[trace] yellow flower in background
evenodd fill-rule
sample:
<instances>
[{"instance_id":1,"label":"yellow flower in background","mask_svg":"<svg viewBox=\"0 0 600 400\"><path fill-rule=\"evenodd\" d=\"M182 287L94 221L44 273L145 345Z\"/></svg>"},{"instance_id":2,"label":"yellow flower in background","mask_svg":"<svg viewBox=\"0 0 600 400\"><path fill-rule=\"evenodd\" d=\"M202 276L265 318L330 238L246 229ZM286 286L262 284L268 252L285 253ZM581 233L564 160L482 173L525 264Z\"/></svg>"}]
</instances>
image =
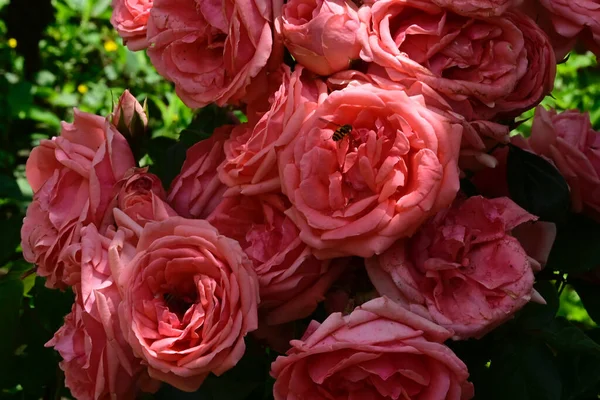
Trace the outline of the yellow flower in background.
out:
<instances>
[{"instance_id":1,"label":"yellow flower in background","mask_svg":"<svg viewBox=\"0 0 600 400\"><path fill-rule=\"evenodd\" d=\"M109 41L104 42L104 47L105 51L109 52L113 52L117 50L118 48L117 43L112 40L107 40Z\"/></svg>"},{"instance_id":2,"label":"yellow flower in background","mask_svg":"<svg viewBox=\"0 0 600 400\"><path fill-rule=\"evenodd\" d=\"M78 84L77 90L80 94L84 94L88 92L89 88L84 84L80 84L79 86Z\"/></svg>"},{"instance_id":3,"label":"yellow flower in background","mask_svg":"<svg viewBox=\"0 0 600 400\"><path fill-rule=\"evenodd\" d=\"M16 39L12 38L11 37L8 41L8 45L9 47L14 49L15 48L16 48L18 43Z\"/></svg>"}]
</instances>

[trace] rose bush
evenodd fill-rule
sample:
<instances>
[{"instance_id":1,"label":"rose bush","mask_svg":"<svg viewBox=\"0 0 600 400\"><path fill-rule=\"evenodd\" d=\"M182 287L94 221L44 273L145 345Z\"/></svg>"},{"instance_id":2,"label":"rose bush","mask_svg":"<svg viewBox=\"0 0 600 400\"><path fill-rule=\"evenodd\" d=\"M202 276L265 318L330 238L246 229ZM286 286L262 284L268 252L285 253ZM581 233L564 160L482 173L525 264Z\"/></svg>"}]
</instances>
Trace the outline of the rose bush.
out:
<instances>
[{"instance_id":1,"label":"rose bush","mask_svg":"<svg viewBox=\"0 0 600 400\"><path fill-rule=\"evenodd\" d=\"M195 0L155 0L148 23L148 40L151 45L147 52L153 64L161 75L174 83L177 94L189 107L198 108L215 102L219 105L238 101L247 95L246 90L251 80L261 73L266 66L272 53L276 59L270 63L277 65L280 50L274 47L274 34L272 22L281 13L281 3L263 0L251 3L238 0L229 0L225 2L207 2ZM257 93L250 93L254 98Z\"/></svg>"},{"instance_id":2,"label":"rose bush","mask_svg":"<svg viewBox=\"0 0 600 400\"><path fill-rule=\"evenodd\" d=\"M119 308L122 329L135 354L143 360L151 377L168 383L182 390L195 391L210 373L220 375L235 366L245 351L244 336L257 328L258 283L250 261L235 241L219 234L215 228L205 221L172 217L163 221L149 223L135 230L141 232L133 258L123 251L121 257L117 255L124 243L116 240L111 244L111 268L123 293L123 301Z\"/></svg>"},{"instance_id":3,"label":"rose bush","mask_svg":"<svg viewBox=\"0 0 600 400\"><path fill-rule=\"evenodd\" d=\"M381 253L398 238L411 235L425 219L452 202L458 189L458 172L457 161L462 129L462 125L453 122L440 111L428 109L422 95L409 95L401 88L385 90L369 84L357 84L332 93L304 121L300 118L288 124L284 129L295 133L295 138L282 151L279 157L279 172L283 190L293 205L287 213L300 229L300 238L315 250L314 254L321 259L351 255L366 257ZM337 125L351 124L353 130L337 143L331 139Z\"/></svg>"},{"instance_id":4,"label":"rose bush","mask_svg":"<svg viewBox=\"0 0 600 400\"><path fill-rule=\"evenodd\" d=\"M274 400L305 398L317 400L350 398L363 399L384 399L415 398L447 400L469 399L473 397L473 386L467 379L469 374L465 365L443 342L451 335L449 331L405 309L386 298L378 298L364 304L345 317L338 313L332 314L321 324L313 320L302 339L292 341L292 349L272 363L271 373L276 379L274 390Z\"/></svg>"},{"instance_id":5,"label":"rose bush","mask_svg":"<svg viewBox=\"0 0 600 400\"><path fill-rule=\"evenodd\" d=\"M538 262L530 258L516 239L510 235L510 231L520 225L537 219L507 198L488 199L478 196L463 200L459 198L452 208L442 211L420 229L413 238L399 241L380 256L367 260L367 268L371 280L381 295L385 295L454 332L454 339L463 339L482 336L508 319L534 297L539 301L543 301L533 291L534 273L541 268Z\"/></svg>"}]
</instances>

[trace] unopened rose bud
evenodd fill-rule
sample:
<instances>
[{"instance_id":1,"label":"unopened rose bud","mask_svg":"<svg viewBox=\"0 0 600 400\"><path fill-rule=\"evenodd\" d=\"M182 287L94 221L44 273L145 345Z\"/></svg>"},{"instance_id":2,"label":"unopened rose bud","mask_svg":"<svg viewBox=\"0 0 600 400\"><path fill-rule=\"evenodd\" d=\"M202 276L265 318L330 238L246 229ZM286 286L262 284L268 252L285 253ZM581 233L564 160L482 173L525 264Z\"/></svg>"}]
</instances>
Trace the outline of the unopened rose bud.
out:
<instances>
[{"instance_id":1,"label":"unopened rose bud","mask_svg":"<svg viewBox=\"0 0 600 400\"><path fill-rule=\"evenodd\" d=\"M117 128L128 140L133 147L132 139L136 144L145 135L148 123L147 108L145 101L143 106L127 89L121 96L118 101L118 103L112 115L112 122Z\"/></svg>"}]
</instances>

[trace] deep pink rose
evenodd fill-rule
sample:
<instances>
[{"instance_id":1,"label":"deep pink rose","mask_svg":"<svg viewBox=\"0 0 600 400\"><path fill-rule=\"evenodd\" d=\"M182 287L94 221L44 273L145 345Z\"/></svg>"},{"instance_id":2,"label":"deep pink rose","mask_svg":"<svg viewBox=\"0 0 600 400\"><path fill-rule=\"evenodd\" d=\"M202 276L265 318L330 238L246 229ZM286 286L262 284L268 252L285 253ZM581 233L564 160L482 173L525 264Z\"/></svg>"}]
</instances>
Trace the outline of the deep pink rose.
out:
<instances>
[{"instance_id":1,"label":"deep pink rose","mask_svg":"<svg viewBox=\"0 0 600 400\"><path fill-rule=\"evenodd\" d=\"M585 41L589 39L589 49L595 52L596 56L600 55L600 0L539 0L538 2L550 12L550 19L557 34L567 39L580 38Z\"/></svg>"},{"instance_id":2,"label":"deep pink rose","mask_svg":"<svg viewBox=\"0 0 600 400\"><path fill-rule=\"evenodd\" d=\"M110 239L99 234L94 224L82 228L81 253L81 285L76 286L76 300L73 305L71 313L66 316L64 324L46 345L54 347L61 355L63 359L59 365L65 374L65 384L76 399L89 400L119 399L126 400L134 398L139 390L153 391L158 388L158 382L150 380L140 362L125 339L119 324L118 309L121 299L117 286L114 284L108 262L108 250Z\"/></svg>"},{"instance_id":3,"label":"deep pink rose","mask_svg":"<svg viewBox=\"0 0 600 400\"><path fill-rule=\"evenodd\" d=\"M478 196L456 201L452 208L440 212L420 229L414 237L396 242L387 252L366 261L368 274L379 293L389 297L406 307L427 317L446 328L454 331L454 339L479 338L507 320L535 296L535 300L542 301L533 289L534 270L539 271L541 264L529 257L517 239L510 235L510 231L520 225L537 219L507 198L488 199Z\"/></svg>"},{"instance_id":4,"label":"deep pink rose","mask_svg":"<svg viewBox=\"0 0 600 400\"><path fill-rule=\"evenodd\" d=\"M510 9L518 6L524 0L432 0L432 2L443 8L446 8L458 14L469 17L481 17L481 18L498 16Z\"/></svg>"},{"instance_id":5,"label":"deep pink rose","mask_svg":"<svg viewBox=\"0 0 600 400\"><path fill-rule=\"evenodd\" d=\"M350 255L368 257L382 252L400 237L410 236L424 220L452 202L458 189L458 173L457 160L463 125L453 122L440 111L427 108L423 95L418 94L410 95L401 88L382 89L370 84L353 84L329 95L303 123L300 118L290 122L283 130L295 133L295 139L281 152L278 162L283 191L294 205L286 212L300 229L300 238L314 249L315 255L320 258L331 258ZM339 125L352 125L352 130L336 143L333 136Z\"/></svg>"},{"instance_id":6,"label":"deep pink rose","mask_svg":"<svg viewBox=\"0 0 600 400\"><path fill-rule=\"evenodd\" d=\"M119 285L124 294L119 310L123 331L135 354L144 360L150 376L186 391L196 391L210 372L219 375L235 366L245 351L244 336L257 327L258 282L251 263L237 242L219 234L215 228L205 221L172 217L164 221L147 223L141 231L134 258L112 256L115 251L111 245L111 268L118 277ZM120 245L113 241L117 250Z\"/></svg>"},{"instance_id":7,"label":"deep pink rose","mask_svg":"<svg viewBox=\"0 0 600 400\"><path fill-rule=\"evenodd\" d=\"M149 45L146 37L147 25L153 0L112 0L113 12L111 18L111 22L126 46L133 51L146 49Z\"/></svg>"},{"instance_id":8,"label":"deep pink rose","mask_svg":"<svg viewBox=\"0 0 600 400\"><path fill-rule=\"evenodd\" d=\"M219 2L192 0L155 0L148 25L148 39L151 44L147 54L160 74L175 84L177 95L190 107L199 108L215 102L219 105L237 101L244 97L250 81L264 69L272 53L278 54L279 50L274 48L274 31L271 24L280 13L282 2L260 0L256 2L248 2L241 0L226 0Z\"/></svg>"},{"instance_id":9,"label":"deep pink rose","mask_svg":"<svg viewBox=\"0 0 600 400\"><path fill-rule=\"evenodd\" d=\"M354 399L412 399L463 400L471 399L474 393L473 386L467 379L469 375L466 365L442 342L452 335L449 331L405 309L385 297L380 297L364 304L345 317L338 313L331 314L322 324L312 321L302 339L291 341L292 349L284 356L278 357L271 367L271 375L276 378L274 389L274 400L309 399L313 400Z\"/></svg>"},{"instance_id":10,"label":"deep pink rose","mask_svg":"<svg viewBox=\"0 0 600 400\"><path fill-rule=\"evenodd\" d=\"M168 202L179 215L189 218L205 218L219 203L227 188L219 179L216 168L225 160L223 145L234 126L224 126L216 129L212 136L195 144L187 150L186 157L181 172L172 182L168 195Z\"/></svg>"},{"instance_id":11,"label":"deep pink rose","mask_svg":"<svg viewBox=\"0 0 600 400\"><path fill-rule=\"evenodd\" d=\"M555 63L550 42L545 34L525 15L508 12L499 17L486 19L464 17L439 7L427 0L381 0L359 11L361 26L359 37L362 45L361 58L383 68L384 73L392 80L401 82L408 76L426 84L443 94L458 112L470 120L487 120L497 116L514 116L538 103L552 88L554 77ZM373 72L379 73L377 67Z\"/></svg>"},{"instance_id":12,"label":"deep pink rose","mask_svg":"<svg viewBox=\"0 0 600 400\"><path fill-rule=\"evenodd\" d=\"M589 115L575 110L571 110L558 113L554 110L545 110L542 106L537 106L535 114L531 134L528 140L520 140L516 143L529 150L546 157L552 161L567 181L571 190L572 206L577 213L587 207L592 210L595 215L600 211L600 132L593 130L591 124Z\"/></svg>"},{"instance_id":13,"label":"deep pink rose","mask_svg":"<svg viewBox=\"0 0 600 400\"><path fill-rule=\"evenodd\" d=\"M142 226L151 221L160 221L172 216L178 215L166 202L166 195L159 177L153 174L147 172L147 168L143 169L131 169L119 184L121 187L118 196L118 207L134 221Z\"/></svg>"},{"instance_id":14,"label":"deep pink rose","mask_svg":"<svg viewBox=\"0 0 600 400\"><path fill-rule=\"evenodd\" d=\"M357 8L354 3L341 0L291 0L284 5L282 11L282 32L285 45L297 62L312 71L320 75L328 75L349 68L351 62L359 58L360 46L356 36L360 24L358 19Z\"/></svg>"},{"instance_id":15,"label":"deep pink rose","mask_svg":"<svg viewBox=\"0 0 600 400\"><path fill-rule=\"evenodd\" d=\"M224 199L207 219L220 233L237 241L252 262L259 280L261 307L267 310L265 317L267 323L273 325L288 322L306 317L313 312L333 282L342 271L344 265L331 265L331 260L323 261L317 260L312 254L311 249L302 242L299 236L299 230L295 224L284 212L290 205L286 198L279 194L266 194L259 196L246 196L240 195Z\"/></svg>"},{"instance_id":16,"label":"deep pink rose","mask_svg":"<svg viewBox=\"0 0 600 400\"><path fill-rule=\"evenodd\" d=\"M81 226L94 222L103 233L112 220L112 212L107 212L112 200L114 184L122 178L127 170L135 165L132 153L126 140L107 119L75 110L74 123L63 123L60 136L41 141L40 145L32 150L26 165L27 178L34 192L33 201L29 207L21 232L24 259L37 265L37 274L47 278L46 285L52 288L63 288L68 285L75 285L79 280L79 265L72 253L65 250L79 242Z\"/></svg>"},{"instance_id":17,"label":"deep pink rose","mask_svg":"<svg viewBox=\"0 0 600 400\"><path fill-rule=\"evenodd\" d=\"M224 143L225 160L218 168L220 180L231 188L227 191L227 195L238 193L246 195L252 195L270 192L280 192L281 184L277 167L276 147L281 147L291 140L290 135L283 135L283 127L287 125L293 115L301 117L316 107L319 98L327 94L327 88L323 82L310 76L301 66L297 66L294 72L290 74L289 68L285 67L282 84L275 94L270 108L254 127L248 123L234 128L229 139ZM300 114L296 113L300 109Z\"/></svg>"}]
</instances>

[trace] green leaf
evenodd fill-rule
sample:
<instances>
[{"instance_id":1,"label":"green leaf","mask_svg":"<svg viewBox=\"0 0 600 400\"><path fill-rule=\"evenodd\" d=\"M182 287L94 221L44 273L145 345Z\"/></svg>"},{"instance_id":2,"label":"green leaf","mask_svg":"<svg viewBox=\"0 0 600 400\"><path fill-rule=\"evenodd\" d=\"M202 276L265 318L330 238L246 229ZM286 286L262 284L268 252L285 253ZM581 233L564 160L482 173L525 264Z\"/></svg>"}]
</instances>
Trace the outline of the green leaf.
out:
<instances>
[{"instance_id":1,"label":"green leaf","mask_svg":"<svg viewBox=\"0 0 600 400\"><path fill-rule=\"evenodd\" d=\"M535 154L521 149L514 145L510 145L507 161L507 181L511 199L527 211L537 216L542 220L553 222L560 222L566 220L570 209L570 193L567 183L558 170L546 160Z\"/></svg>"},{"instance_id":2,"label":"green leaf","mask_svg":"<svg viewBox=\"0 0 600 400\"><path fill-rule=\"evenodd\" d=\"M567 223L559 225L557 231L557 236L552 248L547 264L546 268L567 273L584 272L597 268L600 264L600 224L589 218L582 215L571 215Z\"/></svg>"},{"instance_id":3,"label":"green leaf","mask_svg":"<svg viewBox=\"0 0 600 400\"><path fill-rule=\"evenodd\" d=\"M555 286L550 281L544 281L536 283L535 288L542 296L545 300L547 304L546 305L530 302L523 307L516 317L516 321L519 326L526 331L531 330L539 330L552 324L559 307L559 297Z\"/></svg>"},{"instance_id":4,"label":"green leaf","mask_svg":"<svg viewBox=\"0 0 600 400\"><path fill-rule=\"evenodd\" d=\"M10 370L11 366L6 360L13 354L15 347L15 343L22 300L23 292L23 284L19 279L15 279L10 276L0 280L0 322L0 351L0 379L4 378L4 375Z\"/></svg>"},{"instance_id":5,"label":"green leaf","mask_svg":"<svg viewBox=\"0 0 600 400\"><path fill-rule=\"evenodd\" d=\"M0 229L0 266L4 264L7 260L11 258L16 251L16 249L20 242L20 231L23 219L23 217L18 207L8 204L0 207L0 225L3 229Z\"/></svg>"},{"instance_id":6,"label":"green leaf","mask_svg":"<svg viewBox=\"0 0 600 400\"><path fill-rule=\"evenodd\" d=\"M588 314L596 324L600 324L600 298L599 294L600 285L580 280L573 280L569 279L569 282L579 296Z\"/></svg>"}]
</instances>

